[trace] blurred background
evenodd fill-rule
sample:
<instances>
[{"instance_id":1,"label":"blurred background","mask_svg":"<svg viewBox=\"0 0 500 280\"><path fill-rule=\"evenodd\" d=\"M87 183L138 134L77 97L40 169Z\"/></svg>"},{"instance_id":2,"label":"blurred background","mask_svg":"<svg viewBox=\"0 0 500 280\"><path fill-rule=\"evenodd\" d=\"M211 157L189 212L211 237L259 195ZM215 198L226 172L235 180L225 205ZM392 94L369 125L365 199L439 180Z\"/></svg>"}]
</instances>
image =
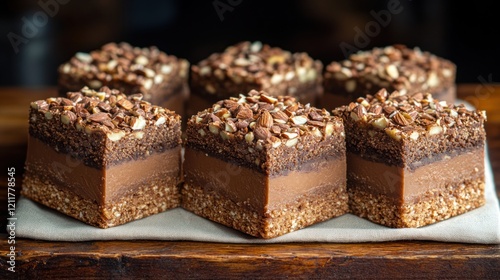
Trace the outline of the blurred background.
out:
<instances>
[{"instance_id":1,"label":"blurred background","mask_svg":"<svg viewBox=\"0 0 500 280\"><path fill-rule=\"evenodd\" d=\"M140 47L154 45L164 51L195 63L212 53L222 51L226 46L245 40L257 40L292 51L304 51L325 64L345 57L346 49L365 49L397 43L414 46L451 60L458 66L457 83L479 83L500 81L500 74L496 63L500 62L499 48L495 42L499 25L493 2L480 0L472 2L459 1L363 0L307 0L275 1L243 0L211 0L203 1L159 0L142 1L138 0L48 0L32 1L19 0L15 1L3 1L0 5L0 86L48 86L56 84L58 65L67 60L77 51L91 51L110 41L125 41Z\"/></svg>"}]
</instances>

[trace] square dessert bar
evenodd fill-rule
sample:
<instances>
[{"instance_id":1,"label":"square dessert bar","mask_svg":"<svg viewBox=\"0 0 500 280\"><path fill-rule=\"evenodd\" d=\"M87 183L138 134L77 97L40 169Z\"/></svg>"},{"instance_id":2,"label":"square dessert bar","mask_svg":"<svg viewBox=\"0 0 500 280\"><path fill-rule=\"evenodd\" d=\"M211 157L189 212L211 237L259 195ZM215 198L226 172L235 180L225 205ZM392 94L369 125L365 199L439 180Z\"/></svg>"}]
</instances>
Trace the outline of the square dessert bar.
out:
<instances>
[{"instance_id":1,"label":"square dessert bar","mask_svg":"<svg viewBox=\"0 0 500 280\"><path fill-rule=\"evenodd\" d=\"M133 47L127 43L109 43L89 53L78 52L68 62L61 64L58 70L59 77L58 81L60 96L65 96L67 92L78 91L85 86L97 90L103 86L116 89L128 95L143 92L144 100L174 111L182 115L184 108L184 104L189 94L188 79L189 63L185 60L166 54L155 47L143 48Z\"/></svg>"},{"instance_id":2,"label":"square dessert bar","mask_svg":"<svg viewBox=\"0 0 500 280\"><path fill-rule=\"evenodd\" d=\"M185 183L182 191L182 207L208 219L257 237L268 238L276 237L343 214L348 210L346 186L345 137L341 118L330 116L328 111L301 104L290 97L273 97L263 92L252 91L246 96L226 99L191 117L187 126L184 168Z\"/></svg>"},{"instance_id":3,"label":"square dessert bar","mask_svg":"<svg viewBox=\"0 0 500 280\"><path fill-rule=\"evenodd\" d=\"M324 93L320 105L328 109L332 109L342 105L346 105L358 98L377 91L384 88L390 92L397 90L402 94L408 93L427 92L433 94L434 98L454 104L456 93L455 80L456 66L451 62L427 52L423 52L418 48L411 49L400 44L383 48L375 48L369 51L363 51L350 55L346 60L339 62L333 62L327 66L324 75Z\"/></svg>"},{"instance_id":4,"label":"square dessert bar","mask_svg":"<svg viewBox=\"0 0 500 280\"><path fill-rule=\"evenodd\" d=\"M85 87L79 92L69 92L66 98L60 97L32 102L30 110L28 148L22 192L24 196L72 217L96 227L107 228L138 219L179 206L180 195L179 184L181 180L181 143L180 116L170 111L142 100L142 94L125 95L116 90L110 90L105 87L96 92Z\"/></svg>"},{"instance_id":5,"label":"square dessert bar","mask_svg":"<svg viewBox=\"0 0 500 280\"><path fill-rule=\"evenodd\" d=\"M244 94L254 89L261 91L262 90L273 96L287 95L294 97L300 102L315 105L317 99L322 92L322 74L323 64L318 60L314 60L305 53L291 53L280 48L270 46L257 41L253 43L243 42L227 47L223 53L214 53L206 59L191 67L191 88L192 94L189 99L187 110L189 116L193 115L200 111L210 107L217 101L231 97L236 97L240 93Z\"/></svg>"},{"instance_id":6,"label":"square dessert bar","mask_svg":"<svg viewBox=\"0 0 500 280\"><path fill-rule=\"evenodd\" d=\"M351 212L359 216L389 227L420 227L453 217L479 207L485 203L484 153L485 137L484 123L486 119L484 111L469 111L462 105L455 106L442 101L437 101L429 94L418 93L411 96L402 94L396 91L390 94L383 88L374 95L369 95L333 112L343 118L346 132L348 192Z\"/></svg>"}]
</instances>

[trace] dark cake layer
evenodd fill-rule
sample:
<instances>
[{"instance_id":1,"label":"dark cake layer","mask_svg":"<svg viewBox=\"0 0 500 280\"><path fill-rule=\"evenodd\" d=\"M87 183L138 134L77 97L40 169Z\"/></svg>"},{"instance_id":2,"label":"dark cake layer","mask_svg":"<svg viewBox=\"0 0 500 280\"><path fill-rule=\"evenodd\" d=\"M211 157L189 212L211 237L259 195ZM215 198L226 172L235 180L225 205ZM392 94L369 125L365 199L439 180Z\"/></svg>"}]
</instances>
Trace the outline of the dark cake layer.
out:
<instances>
[{"instance_id":1,"label":"dark cake layer","mask_svg":"<svg viewBox=\"0 0 500 280\"><path fill-rule=\"evenodd\" d=\"M248 96L241 95L240 98L232 98L220 101L211 107L191 117L186 132L187 137L186 146L203 151L228 161L257 170L269 175L278 174L284 170L293 170L302 163L323 157L327 158L332 157L345 153L345 146L343 126L341 119L330 115L328 111L316 108L296 102L294 98L286 97L272 97L263 92L251 91Z\"/></svg>"},{"instance_id":2,"label":"dark cake layer","mask_svg":"<svg viewBox=\"0 0 500 280\"><path fill-rule=\"evenodd\" d=\"M142 100L142 94L127 96L117 91L106 88L96 91L85 88L81 92L69 93L67 98L50 98L31 103L30 114L29 131L30 135L42 141L57 151L68 154L83 161L86 165L99 168L116 164L125 160L146 158L149 154L158 153L171 149L180 145L180 116L175 113Z\"/></svg>"},{"instance_id":3,"label":"dark cake layer","mask_svg":"<svg viewBox=\"0 0 500 280\"><path fill-rule=\"evenodd\" d=\"M384 88L374 95L370 95L365 98L360 98L346 106L335 109L333 113L343 118L345 125L347 150L360 155L364 158L397 166L414 168L420 164L431 161L438 155L443 155L462 152L484 146L485 136L484 124L486 116L484 111L468 111L464 105L450 105L445 102L436 100L429 94L402 95L398 92L388 93Z\"/></svg>"}]
</instances>

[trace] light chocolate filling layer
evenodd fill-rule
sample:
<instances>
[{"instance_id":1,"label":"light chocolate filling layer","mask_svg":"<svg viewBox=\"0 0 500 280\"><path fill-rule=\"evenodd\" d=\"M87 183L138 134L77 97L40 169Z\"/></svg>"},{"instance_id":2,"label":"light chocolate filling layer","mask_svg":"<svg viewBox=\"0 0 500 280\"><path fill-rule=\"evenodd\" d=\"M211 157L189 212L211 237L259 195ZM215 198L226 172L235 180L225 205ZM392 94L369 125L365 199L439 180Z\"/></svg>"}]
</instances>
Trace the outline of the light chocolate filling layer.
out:
<instances>
[{"instance_id":1,"label":"light chocolate filling layer","mask_svg":"<svg viewBox=\"0 0 500 280\"><path fill-rule=\"evenodd\" d=\"M376 195L380 194L399 202L413 202L418 201L421 195L430 190L445 190L446 186L453 183L458 184L464 181L484 177L484 150L482 147L452 157L446 156L441 160L430 163L419 167L412 171L403 167L392 166L382 163L367 160L356 154L352 153L347 153L347 159L349 187L361 189L366 192L371 193Z\"/></svg>"},{"instance_id":2,"label":"light chocolate filling layer","mask_svg":"<svg viewBox=\"0 0 500 280\"><path fill-rule=\"evenodd\" d=\"M260 213L265 213L286 204L295 202L298 198L307 193L325 191L334 188L345 188L346 165L343 157L313 161L303 164L299 170L295 170L280 174L270 176L253 169L227 162L191 148L186 148L184 168L185 172L185 179L188 184L193 184L201 187L206 191L214 191L222 194L237 203L241 203Z\"/></svg>"},{"instance_id":3,"label":"light chocolate filling layer","mask_svg":"<svg viewBox=\"0 0 500 280\"><path fill-rule=\"evenodd\" d=\"M138 188L149 180L155 178L175 178L173 184L177 184L180 179L180 146L160 153L150 155L145 159L128 161L102 169L87 166L80 160L74 158L67 154L60 153L41 141L29 135L28 144L27 161L28 172L44 172L41 176L56 182L61 189L66 189L86 199L89 199L103 205L107 202L119 200L125 193Z\"/></svg>"}]
</instances>

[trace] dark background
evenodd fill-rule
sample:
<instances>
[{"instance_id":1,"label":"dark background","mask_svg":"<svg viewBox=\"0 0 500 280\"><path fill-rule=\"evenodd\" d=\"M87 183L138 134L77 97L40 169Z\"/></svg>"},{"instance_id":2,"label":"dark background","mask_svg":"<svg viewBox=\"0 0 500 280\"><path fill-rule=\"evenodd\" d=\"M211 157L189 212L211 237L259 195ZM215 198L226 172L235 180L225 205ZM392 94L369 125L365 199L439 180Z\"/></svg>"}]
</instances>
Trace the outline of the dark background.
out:
<instances>
[{"instance_id":1,"label":"dark background","mask_svg":"<svg viewBox=\"0 0 500 280\"><path fill-rule=\"evenodd\" d=\"M0 85L46 86L56 84L56 70L58 65L68 59L77 51L90 51L110 41L126 41L139 47L155 45L167 53L188 59L191 63L195 63L214 52L220 52L227 46L243 40L257 40L292 51L304 51L325 64L345 57L339 45L343 42L365 50L375 47L398 43L414 46L451 60L457 64L457 82L462 83L494 82L500 79L500 74L496 64L500 62L499 46L495 43L499 25L493 1L474 1L390 0L400 4L401 13L392 14L388 25L373 34L363 46L354 44L357 36L355 28L364 30L374 18L371 13L387 9L388 1L361 0L357 1L302 0L282 1L232 0L203 1L161 0L143 1L139 0L71 0L66 4L59 4L58 12L47 16L46 24L37 28L36 35L20 46L17 55L7 37L10 32L23 36L23 18L32 23L34 14L45 11L37 1L3 1L0 5ZM214 3L222 9L224 4L229 6L220 19ZM57 0L40 0L46 4Z\"/></svg>"}]
</instances>

